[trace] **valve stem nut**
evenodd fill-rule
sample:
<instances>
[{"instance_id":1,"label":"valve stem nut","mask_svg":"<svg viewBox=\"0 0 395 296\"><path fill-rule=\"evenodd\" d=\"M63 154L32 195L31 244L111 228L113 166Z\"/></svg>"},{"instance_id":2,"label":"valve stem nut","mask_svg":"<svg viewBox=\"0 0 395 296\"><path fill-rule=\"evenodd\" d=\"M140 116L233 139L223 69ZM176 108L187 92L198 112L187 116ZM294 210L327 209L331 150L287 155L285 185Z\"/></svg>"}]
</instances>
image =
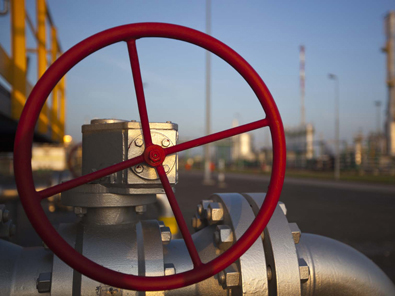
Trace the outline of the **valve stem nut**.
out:
<instances>
[{"instance_id":1,"label":"valve stem nut","mask_svg":"<svg viewBox=\"0 0 395 296\"><path fill-rule=\"evenodd\" d=\"M165 245L170 243L172 236L171 232L169 227L163 226L164 227L160 227L161 237L162 243L165 244Z\"/></svg>"}]
</instances>

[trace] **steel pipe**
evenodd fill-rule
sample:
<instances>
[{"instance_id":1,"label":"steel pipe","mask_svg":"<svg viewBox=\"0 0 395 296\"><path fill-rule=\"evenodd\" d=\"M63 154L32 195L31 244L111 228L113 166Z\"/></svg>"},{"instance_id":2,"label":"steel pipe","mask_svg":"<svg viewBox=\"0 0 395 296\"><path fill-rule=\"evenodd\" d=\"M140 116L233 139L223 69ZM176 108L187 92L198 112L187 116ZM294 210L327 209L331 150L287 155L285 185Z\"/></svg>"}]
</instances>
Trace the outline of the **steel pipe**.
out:
<instances>
[{"instance_id":1,"label":"steel pipe","mask_svg":"<svg viewBox=\"0 0 395 296\"><path fill-rule=\"evenodd\" d=\"M326 237L312 234L303 233L297 248L299 257L304 258L310 269L310 279L302 284L302 296L314 295L327 296L373 296L388 296L395 295L395 287L392 282L380 268L367 257L351 247L340 242Z\"/></svg>"}]
</instances>

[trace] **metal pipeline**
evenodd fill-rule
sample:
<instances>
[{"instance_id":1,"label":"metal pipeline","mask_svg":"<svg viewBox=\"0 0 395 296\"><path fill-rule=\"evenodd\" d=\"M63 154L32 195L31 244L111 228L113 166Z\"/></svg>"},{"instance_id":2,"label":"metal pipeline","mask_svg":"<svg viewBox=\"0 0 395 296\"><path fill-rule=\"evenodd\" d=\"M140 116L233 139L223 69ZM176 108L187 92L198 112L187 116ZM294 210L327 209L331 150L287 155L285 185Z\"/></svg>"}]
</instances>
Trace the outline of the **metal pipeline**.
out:
<instances>
[{"instance_id":1,"label":"metal pipeline","mask_svg":"<svg viewBox=\"0 0 395 296\"><path fill-rule=\"evenodd\" d=\"M393 283L379 267L364 255L352 248L338 241L318 235L303 233L300 240L299 244L296 245L299 257L304 259L307 263L310 269L310 279L302 284L302 295L339 296L351 296L349 295L368 296L388 296L395 295L395 287Z\"/></svg>"}]
</instances>

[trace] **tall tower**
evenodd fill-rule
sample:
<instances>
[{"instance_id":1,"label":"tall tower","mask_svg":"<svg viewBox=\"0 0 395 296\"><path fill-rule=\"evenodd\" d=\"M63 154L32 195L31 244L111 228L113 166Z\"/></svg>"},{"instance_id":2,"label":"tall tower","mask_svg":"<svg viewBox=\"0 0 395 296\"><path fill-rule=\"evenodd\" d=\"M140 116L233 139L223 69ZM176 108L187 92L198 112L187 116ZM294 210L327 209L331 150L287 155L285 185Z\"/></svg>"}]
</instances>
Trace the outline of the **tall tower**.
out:
<instances>
[{"instance_id":1,"label":"tall tower","mask_svg":"<svg viewBox=\"0 0 395 296\"><path fill-rule=\"evenodd\" d=\"M304 104L305 98L305 49L303 45L301 45L300 48L300 86L301 106L301 126L304 126L305 124L305 108Z\"/></svg>"},{"instance_id":2,"label":"tall tower","mask_svg":"<svg viewBox=\"0 0 395 296\"><path fill-rule=\"evenodd\" d=\"M385 27L386 43L383 49L387 56L387 76L388 96L387 115L386 113L385 131L387 142L387 153L391 156L395 156L395 59L394 61L395 53L395 11L390 11L385 18L384 23L385 23Z\"/></svg>"}]
</instances>

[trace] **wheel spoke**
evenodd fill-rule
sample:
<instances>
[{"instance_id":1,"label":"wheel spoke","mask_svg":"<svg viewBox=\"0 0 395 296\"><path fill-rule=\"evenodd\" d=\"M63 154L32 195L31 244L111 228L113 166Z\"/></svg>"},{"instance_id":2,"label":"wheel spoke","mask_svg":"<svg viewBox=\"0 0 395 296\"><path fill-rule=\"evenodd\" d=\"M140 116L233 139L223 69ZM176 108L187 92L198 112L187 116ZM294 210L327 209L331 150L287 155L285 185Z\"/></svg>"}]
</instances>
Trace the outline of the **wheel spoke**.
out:
<instances>
[{"instance_id":1,"label":"wheel spoke","mask_svg":"<svg viewBox=\"0 0 395 296\"><path fill-rule=\"evenodd\" d=\"M264 127L269 125L269 120L267 118L247 124L226 130L196 139L189 141L164 149L167 156L168 155L176 153L199 146L203 145L230 137L243 133Z\"/></svg>"},{"instance_id":2,"label":"wheel spoke","mask_svg":"<svg viewBox=\"0 0 395 296\"><path fill-rule=\"evenodd\" d=\"M152 145L152 140L150 130L147 110L141 74L138 56L136 45L136 43L134 39L127 41L129 57L131 65L132 72L137 100L140 117L141 124L145 143L145 147Z\"/></svg>"},{"instance_id":3,"label":"wheel spoke","mask_svg":"<svg viewBox=\"0 0 395 296\"><path fill-rule=\"evenodd\" d=\"M91 173L87 174L66 182L48 188L38 192L39 196L44 199L57 194L71 189L98 179L102 178L106 176L125 169L138 164L144 162L143 154L136 157L119 163Z\"/></svg>"},{"instance_id":4,"label":"wheel spoke","mask_svg":"<svg viewBox=\"0 0 395 296\"><path fill-rule=\"evenodd\" d=\"M200 258L195 246L191 235L186 224L173 191L170 185L169 181L162 165L161 165L156 168L162 184L168 199L181 232L187 247L189 253L195 268L202 265Z\"/></svg>"}]
</instances>

